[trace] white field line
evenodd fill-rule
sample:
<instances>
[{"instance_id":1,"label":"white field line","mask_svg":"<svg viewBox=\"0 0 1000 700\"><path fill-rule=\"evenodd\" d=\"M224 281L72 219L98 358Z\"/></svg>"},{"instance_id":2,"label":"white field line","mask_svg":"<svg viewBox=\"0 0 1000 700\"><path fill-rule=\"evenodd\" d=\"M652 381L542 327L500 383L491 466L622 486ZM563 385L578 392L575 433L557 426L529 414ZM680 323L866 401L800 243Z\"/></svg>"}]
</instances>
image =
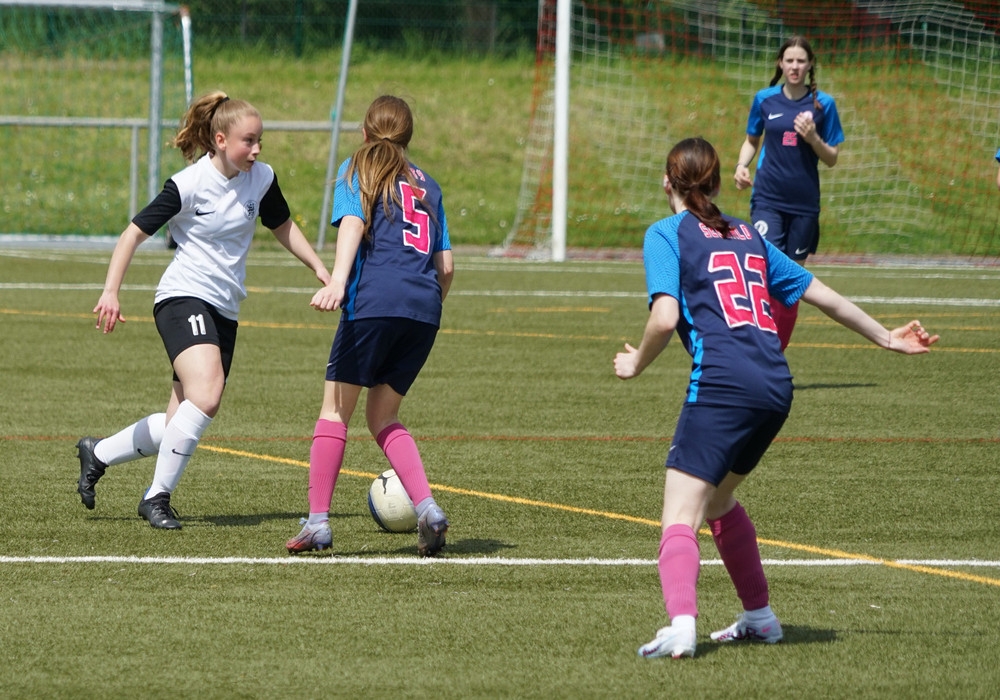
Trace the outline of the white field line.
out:
<instances>
[{"instance_id":1,"label":"white field line","mask_svg":"<svg viewBox=\"0 0 1000 700\"><path fill-rule=\"evenodd\" d=\"M452 290L450 296L511 298L518 297L549 298L646 298L646 294L641 292L552 290ZM855 303L872 304L928 306L980 307L1000 307L1000 299L976 298L884 297L857 296L849 298ZM73 291L103 291L103 284L93 283L54 284L48 283L5 282L0 284L0 290ZM316 287L260 287L252 286L250 290L254 293L268 293L310 295L315 293ZM122 286L122 291L155 291L155 285L130 285L126 284Z\"/></svg>"},{"instance_id":2,"label":"white field line","mask_svg":"<svg viewBox=\"0 0 1000 700\"><path fill-rule=\"evenodd\" d=\"M516 567L571 566L612 567L655 566L658 561L651 559L598 559L594 558L572 559L508 558L494 557L448 558L327 556L292 556L265 558L243 557L175 557L94 555L96 556L0 556L0 564L79 564L94 563L166 565L172 564L199 565L343 565L484 566ZM977 567L1000 568L1000 561L977 560L888 560L852 559L764 559L762 563L767 566L829 567L836 566L876 566L888 563L912 566L943 567ZM702 560L702 566L722 566L721 559Z\"/></svg>"}]
</instances>

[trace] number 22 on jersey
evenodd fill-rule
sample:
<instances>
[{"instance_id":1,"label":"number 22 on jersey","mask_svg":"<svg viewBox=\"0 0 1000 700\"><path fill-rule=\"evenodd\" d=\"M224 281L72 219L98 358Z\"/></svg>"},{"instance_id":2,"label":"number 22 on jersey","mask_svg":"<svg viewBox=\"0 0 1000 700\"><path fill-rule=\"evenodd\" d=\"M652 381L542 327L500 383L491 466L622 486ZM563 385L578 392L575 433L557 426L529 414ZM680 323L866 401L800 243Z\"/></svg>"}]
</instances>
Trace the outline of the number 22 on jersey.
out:
<instances>
[{"instance_id":1,"label":"number 22 on jersey","mask_svg":"<svg viewBox=\"0 0 1000 700\"><path fill-rule=\"evenodd\" d=\"M753 325L765 331L777 332L777 328L770 312L770 297L766 286L767 272L767 261L763 256L746 253L742 267L736 253L729 251L718 251L711 254L708 269L711 273L724 272L729 273L714 282L719 302L726 320L730 328L745 325Z\"/></svg>"}]
</instances>

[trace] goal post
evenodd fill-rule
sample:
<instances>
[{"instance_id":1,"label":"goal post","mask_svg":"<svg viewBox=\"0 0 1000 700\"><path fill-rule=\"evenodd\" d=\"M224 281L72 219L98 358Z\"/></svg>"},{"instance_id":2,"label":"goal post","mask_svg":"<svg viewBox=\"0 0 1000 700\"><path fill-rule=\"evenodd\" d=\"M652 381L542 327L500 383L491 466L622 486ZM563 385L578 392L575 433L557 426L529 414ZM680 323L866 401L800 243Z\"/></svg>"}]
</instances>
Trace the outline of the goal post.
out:
<instances>
[{"instance_id":1,"label":"goal post","mask_svg":"<svg viewBox=\"0 0 1000 700\"><path fill-rule=\"evenodd\" d=\"M1000 253L1000 226L993 155L1000 144L1000 12L996 3L917 0L888 3L871 0L815 0L702 2L671 0L635 5L616 0L540 0L534 99L515 223L498 253L559 260L566 249L638 248L647 225L670 213L662 189L662 171L669 146L687 136L702 135L717 146L725 177L718 201L723 210L739 216L749 216L749 192L737 192L729 177L744 136L752 96L771 81L779 45L792 34L806 35L817 53L817 87L835 97L846 137L836 168L821 165L822 201L820 254L997 257ZM568 94L566 181L559 182L558 104ZM560 36L567 37L569 60L561 64L558 49ZM569 65L565 94L557 79L561 65ZM565 200L565 214L555 208Z\"/></svg>"},{"instance_id":2,"label":"goal post","mask_svg":"<svg viewBox=\"0 0 1000 700\"><path fill-rule=\"evenodd\" d=\"M189 42L180 40L181 23L189 33L189 17L170 22L166 19L179 16L182 6L156 0L0 0L0 68L5 74L5 87L0 93L0 118L6 141L10 141L6 177L0 179L0 196L7 202L23 202L26 206L12 209L31 211L31 219L16 221L8 218L5 227L16 226L12 232L45 235L96 235L117 233L80 206L85 199L102 198L115 213L116 228L126 207L133 214L139 157L137 130L146 130L145 179L147 197L152 200L162 184L163 133L168 111L172 121L184 113L190 84L182 78L190 75ZM51 142L51 159L31 158L38 150L19 146L42 139ZM131 170L128 187L115 179L120 172Z\"/></svg>"}]
</instances>

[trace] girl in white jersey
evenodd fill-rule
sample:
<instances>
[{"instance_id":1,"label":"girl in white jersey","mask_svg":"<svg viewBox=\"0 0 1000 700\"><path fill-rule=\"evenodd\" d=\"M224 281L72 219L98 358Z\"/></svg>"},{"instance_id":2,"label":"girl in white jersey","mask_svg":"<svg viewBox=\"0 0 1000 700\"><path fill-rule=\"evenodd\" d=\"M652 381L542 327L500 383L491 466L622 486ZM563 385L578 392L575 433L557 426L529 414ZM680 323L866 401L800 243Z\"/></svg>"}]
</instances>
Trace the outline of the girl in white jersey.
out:
<instances>
[{"instance_id":1,"label":"girl in white jersey","mask_svg":"<svg viewBox=\"0 0 1000 700\"><path fill-rule=\"evenodd\" d=\"M261 147L262 121L259 112L244 100L231 100L224 92L212 92L191 103L173 143L191 165L168 179L159 195L142 210L122 233L110 260L103 293L93 311L97 314L96 327L108 335L124 320L117 295L137 247L165 225L178 250L156 289L153 316L175 373L166 412L151 414L106 439L84 437L77 443L80 466L78 493L88 510L95 507L95 486L108 466L156 454L154 479L140 502L138 512L153 528L181 529L169 499L199 441L218 410L232 360L240 302L246 297L245 280L246 261L258 216L280 243L314 272L321 285L329 283L330 274L293 220L272 168L257 160Z\"/></svg>"}]
</instances>

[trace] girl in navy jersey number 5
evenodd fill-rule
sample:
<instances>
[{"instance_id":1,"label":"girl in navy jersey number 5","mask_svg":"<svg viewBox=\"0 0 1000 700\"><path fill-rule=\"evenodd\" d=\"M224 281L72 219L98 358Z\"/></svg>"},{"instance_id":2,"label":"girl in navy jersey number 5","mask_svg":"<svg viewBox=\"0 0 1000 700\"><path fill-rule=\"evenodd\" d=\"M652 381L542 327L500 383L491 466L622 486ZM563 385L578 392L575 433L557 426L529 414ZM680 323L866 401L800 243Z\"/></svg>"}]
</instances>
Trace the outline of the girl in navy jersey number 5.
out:
<instances>
[{"instance_id":1,"label":"girl in navy jersey number 5","mask_svg":"<svg viewBox=\"0 0 1000 700\"><path fill-rule=\"evenodd\" d=\"M153 316L174 371L172 390L166 412L152 414L106 439L86 437L77 443L81 468L78 491L86 508L95 508L95 486L108 466L156 454L154 478L137 511L156 529L181 529L170 499L202 435L217 413L233 357L240 303L246 296L245 280L246 262L258 216L283 246L311 269L322 284L329 282L329 273L292 218L272 167L256 160L261 150L262 119L253 105L216 91L195 100L188 109L174 143L192 165L168 179L159 195L135 217L120 237L111 258L103 292L95 308L98 327L108 334L124 321L117 295L137 247L165 224L177 248L156 289Z\"/></svg>"},{"instance_id":2,"label":"girl in navy jersey number 5","mask_svg":"<svg viewBox=\"0 0 1000 700\"><path fill-rule=\"evenodd\" d=\"M816 251L819 238L820 193L818 163L821 159L829 168L835 166L844 137L834 99L816 88L815 57L809 42L801 36L794 36L783 43L778 52L776 70L769 87L756 93L748 118L746 138L740 150L734 177L737 188L742 190L752 185L751 220L760 233L792 259L800 262ZM779 303L772 310L783 350L788 344L797 318L797 304L787 308ZM755 181L750 179L749 167L759 146L760 150ZM784 85L775 85L783 75Z\"/></svg>"},{"instance_id":3,"label":"girl in navy jersey number 5","mask_svg":"<svg viewBox=\"0 0 1000 700\"><path fill-rule=\"evenodd\" d=\"M413 133L412 114L405 100L392 96L380 96L369 106L363 124L364 143L340 168L335 188L332 223L339 228L331 282L313 297L311 305L321 311L342 310L327 367L323 402L311 446L308 493L309 514L300 533L285 544L289 554L326 549L333 543L328 517L336 481L343 462L348 426L363 388L367 388L366 417L368 428L415 505L418 517L417 552L422 556L435 556L444 546L449 522L433 498L415 441L397 416L402 400L429 356L439 327L443 304L453 277L453 260L440 187L427 173L408 161L407 148Z\"/></svg>"},{"instance_id":4,"label":"girl in navy jersey number 5","mask_svg":"<svg viewBox=\"0 0 1000 700\"><path fill-rule=\"evenodd\" d=\"M720 186L720 165L713 146L695 137L677 143L668 156L663 186L675 215L653 224L646 233L643 250L650 314L639 348L628 345L614 359L614 370L621 380L636 377L661 353L676 330L693 361L689 385L667 457L661 537L658 560L664 603L671 623L638 650L640 657L693 656L696 648L697 585L700 557L697 530L706 519L717 547L745 610L736 623L711 635L715 641L755 640L773 643L782 640L782 629L769 604L769 595L752 522L733 495L734 490L755 467L787 418L792 399L792 381L770 312L772 298L787 304L803 299L843 325L884 348L906 354L926 353L939 336L929 336L917 320L890 332L762 238L748 223L723 215L712 201Z\"/></svg>"}]
</instances>

